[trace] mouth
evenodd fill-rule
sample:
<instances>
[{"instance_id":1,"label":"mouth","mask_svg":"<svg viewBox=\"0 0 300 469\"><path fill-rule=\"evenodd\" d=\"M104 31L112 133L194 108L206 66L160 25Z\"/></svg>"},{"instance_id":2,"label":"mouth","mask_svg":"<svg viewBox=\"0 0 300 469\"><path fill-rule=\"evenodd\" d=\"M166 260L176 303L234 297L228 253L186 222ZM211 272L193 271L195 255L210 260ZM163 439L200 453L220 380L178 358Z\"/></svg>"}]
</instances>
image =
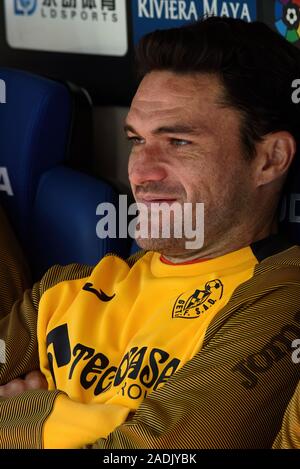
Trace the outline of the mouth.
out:
<instances>
[{"instance_id":1,"label":"mouth","mask_svg":"<svg viewBox=\"0 0 300 469\"><path fill-rule=\"evenodd\" d=\"M159 204L166 203L170 205L177 201L178 200L177 198L173 198L162 196L144 196L144 197L136 199L137 203L142 203L146 205L146 206L150 206L152 204Z\"/></svg>"}]
</instances>

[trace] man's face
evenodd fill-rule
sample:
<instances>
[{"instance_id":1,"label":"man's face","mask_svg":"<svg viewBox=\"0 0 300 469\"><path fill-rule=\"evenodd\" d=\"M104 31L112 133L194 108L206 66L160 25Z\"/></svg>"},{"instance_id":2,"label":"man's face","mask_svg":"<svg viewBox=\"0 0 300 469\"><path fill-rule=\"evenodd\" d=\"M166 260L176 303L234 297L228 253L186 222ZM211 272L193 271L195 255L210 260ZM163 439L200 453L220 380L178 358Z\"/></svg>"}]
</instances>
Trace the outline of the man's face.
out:
<instances>
[{"instance_id":1,"label":"man's face","mask_svg":"<svg viewBox=\"0 0 300 469\"><path fill-rule=\"evenodd\" d=\"M241 117L237 111L220 105L224 92L217 76L207 74L181 75L169 72L151 72L143 80L132 102L125 126L128 137L133 144L129 162L129 179L136 202L149 203L166 202L170 204L176 201L182 205L187 202L195 203L199 202L204 203L205 211L204 249L206 254L213 253L218 245L233 231L237 231L239 224L245 223L254 188L251 177L251 165L244 156L240 139L240 131ZM145 249L158 250L166 255L183 257L194 255L193 251L186 252L185 239L149 239L139 239L138 244Z\"/></svg>"}]
</instances>

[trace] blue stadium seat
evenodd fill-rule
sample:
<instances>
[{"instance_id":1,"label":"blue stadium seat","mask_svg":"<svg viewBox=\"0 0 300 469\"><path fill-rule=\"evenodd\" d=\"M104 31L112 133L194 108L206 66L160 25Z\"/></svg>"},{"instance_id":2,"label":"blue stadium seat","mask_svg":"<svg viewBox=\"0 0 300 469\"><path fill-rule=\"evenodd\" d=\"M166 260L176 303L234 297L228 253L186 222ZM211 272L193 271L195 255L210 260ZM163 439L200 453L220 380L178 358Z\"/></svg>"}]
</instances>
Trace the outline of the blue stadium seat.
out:
<instances>
[{"instance_id":1,"label":"blue stadium seat","mask_svg":"<svg viewBox=\"0 0 300 469\"><path fill-rule=\"evenodd\" d=\"M4 168L9 179L11 190L7 190L3 177L4 173L0 171L0 203L4 208L20 241L35 278L43 274L46 269L55 263L66 264L72 262L77 262L94 265L106 252L113 251L126 258L130 250L128 240L100 239L96 237L96 226L99 219L96 215L96 206L102 202L116 202L117 194L109 185L79 170L87 171L92 157L92 120L91 103L85 93L80 93L76 86L59 82L18 70L0 68L0 77L6 82L6 104L0 104L0 170Z\"/></svg>"},{"instance_id":2,"label":"blue stadium seat","mask_svg":"<svg viewBox=\"0 0 300 469\"><path fill-rule=\"evenodd\" d=\"M106 253L113 252L126 258L129 251L129 241L125 239L110 238L100 239L96 233L96 226L100 218L96 213L97 205L103 202L111 202L117 209L118 203L118 195L110 185L93 177L65 167L59 166L43 174L38 187L33 214L31 253L31 258L34 263L33 270L36 278L42 275L48 267L56 263L65 265L74 262L95 265Z\"/></svg>"},{"instance_id":3,"label":"blue stadium seat","mask_svg":"<svg viewBox=\"0 0 300 469\"><path fill-rule=\"evenodd\" d=\"M93 127L87 125L78 132L78 113L76 107L78 102L82 112L87 109L89 104L84 106L82 102L87 93L81 93L81 99L76 101L74 97L78 88L69 84L56 81L15 69L0 68L0 78L6 82L6 104L0 104L0 164L2 178L7 176L2 172L5 167L10 182L11 194L5 186L4 181L0 179L0 202L4 207L25 251L29 241L32 209L39 179L44 172L63 162L71 164L71 151L79 151L78 136L84 140L84 156L86 161L91 160L92 139L89 130ZM85 111L84 122L89 123L89 117ZM77 154L75 164L80 165Z\"/></svg>"},{"instance_id":4,"label":"blue stadium seat","mask_svg":"<svg viewBox=\"0 0 300 469\"><path fill-rule=\"evenodd\" d=\"M132 255L140 251L141 249L136 242L137 241L132 241L130 248L130 255Z\"/></svg>"}]
</instances>

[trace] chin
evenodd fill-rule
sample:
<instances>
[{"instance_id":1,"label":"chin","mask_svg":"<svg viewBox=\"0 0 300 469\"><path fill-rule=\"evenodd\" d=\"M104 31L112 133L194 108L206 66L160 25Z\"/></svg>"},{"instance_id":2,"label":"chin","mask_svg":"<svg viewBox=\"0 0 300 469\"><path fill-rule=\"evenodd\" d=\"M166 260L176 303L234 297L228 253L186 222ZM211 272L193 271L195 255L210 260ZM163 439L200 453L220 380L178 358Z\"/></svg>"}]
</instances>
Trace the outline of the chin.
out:
<instances>
[{"instance_id":1,"label":"chin","mask_svg":"<svg viewBox=\"0 0 300 469\"><path fill-rule=\"evenodd\" d=\"M185 240L181 239L171 239L141 238L137 238L136 241L139 247L144 250L157 251L164 255L169 256L176 256L186 254L190 251L185 248ZM191 253L192 255L192 250Z\"/></svg>"}]
</instances>

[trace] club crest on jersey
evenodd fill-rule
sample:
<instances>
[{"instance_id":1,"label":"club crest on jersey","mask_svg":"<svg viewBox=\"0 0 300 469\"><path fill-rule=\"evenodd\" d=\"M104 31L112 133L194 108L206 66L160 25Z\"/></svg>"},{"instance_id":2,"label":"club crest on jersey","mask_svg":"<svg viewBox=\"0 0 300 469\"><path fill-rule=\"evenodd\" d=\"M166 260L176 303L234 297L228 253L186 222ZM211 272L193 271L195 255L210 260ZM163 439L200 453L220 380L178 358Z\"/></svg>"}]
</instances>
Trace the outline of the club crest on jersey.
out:
<instances>
[{"instance_id":1,"label":"club crest on jersey","mask_svg":"<svg viewBox=\"0 0 300 469\"><path fill-rule=\"evenodd\" d=\"M215 279L210 281L205 284L204 289L197 289L190 294L192 292L187 292L180 295L177 299L174 305L172 313L172 317L176 318L193 319L198 317L205 312L219 300L220 300L223 294L223 284L219 279Z\"/></svg>"}]
</instances>

